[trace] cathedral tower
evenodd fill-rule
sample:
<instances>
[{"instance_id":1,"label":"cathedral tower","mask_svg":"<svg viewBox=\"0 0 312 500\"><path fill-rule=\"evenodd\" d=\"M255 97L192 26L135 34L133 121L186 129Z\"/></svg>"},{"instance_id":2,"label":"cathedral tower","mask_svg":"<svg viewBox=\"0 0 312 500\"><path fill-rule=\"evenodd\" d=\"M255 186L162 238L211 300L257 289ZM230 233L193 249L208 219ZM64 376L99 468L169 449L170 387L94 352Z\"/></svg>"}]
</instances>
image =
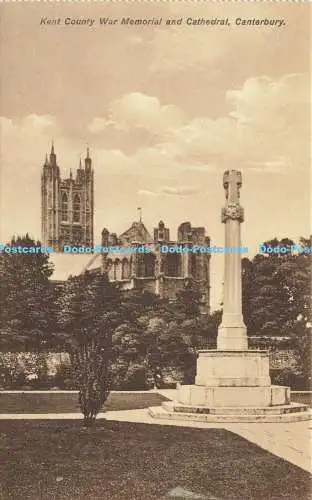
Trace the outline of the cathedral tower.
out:
<instances>
[{"instance_id":1,"label":"cathedral tower","mask_svg":"<svg viewBox=\"0 0 312 500\"><path fill-rule=\"evenodd\" d=\"M94 242L93 226L94 210L94 172L92 168L92 162L88 147L83 166L81 160L74 179L71 171L68 179L61 179L59 166L58 166L53 142L51 152L47 157L43 166L41 178L42 220L42 245L51 247L58 252L62 252L64 245L81 246L79 245L93 246Z\"/></svg>"}]
</instances>

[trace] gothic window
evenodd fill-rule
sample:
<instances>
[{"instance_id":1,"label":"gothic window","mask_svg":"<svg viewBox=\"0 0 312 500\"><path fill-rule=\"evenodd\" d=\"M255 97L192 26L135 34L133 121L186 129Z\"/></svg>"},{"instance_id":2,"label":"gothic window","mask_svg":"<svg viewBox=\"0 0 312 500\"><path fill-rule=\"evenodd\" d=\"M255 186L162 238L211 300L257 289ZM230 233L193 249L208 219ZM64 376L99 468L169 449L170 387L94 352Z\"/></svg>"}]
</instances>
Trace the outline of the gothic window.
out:
<instances>
[{"instance_id":1,"label":"gothic window","mask_svg":"<svg viewBox=\"0 0 312 500\"><path fill-rule=\"evenodd\" d=\"M67 222L68 220L68 197L66 193L64 193L66 192L62 193L61 202L61 217L62 221Z\"/></svg>"},{"instance_id":2,"label":"gothic window","mask_svg":"<svg viewBox=\"0 0 312 500\"><path fill-rule=\"evenodd\" d=\"M75 194L73 202L73 222L79 223L80 221L80 207L81 203L80 202L80 198L78 194Z\"/></svg>"},{"instance_id":3,"label":"gothic window","mask_svg":"<svg viewBox=\"0 0 312 500\"><path fill-rule=\"evenodd\" d=\"M122 279L126 279L130 278L130 265L127 259L123 259L122 264Z\"/></svg>"},{"instance_id":4,"label":"gothic window","mask_svg":"<svg viewBox=\"0 0 312 500\"><path fill-rule=\"evenodd\" d=\"M202 279L201 268L201 256L197 255L192 255L191 258L191 274L195 280L200 280Z\"/></svg>"},{"instance_id":5,"label":"gothic window","mask_svg":"<svg viewBox=\"0 0 312 500\"><path fill-rule=\"evenodd\" d=\"M139 255L138 257L137 268L137 273L138 277L144 277L145 275L145 266L144 257L143 255Z\"/></svg>"},{"instance_id":6,"label":"gothic window","mask_svg":"<svg viewBox=\"0 0 312 500\"><path fill-rule=\"evenodd\" d=\"M180 276L180 256L178 255L172 254L168 254L166 257L165 275L169 277L176 277Z\"/></svg>"},{"instance_id":7,"label":"gothic window","mask_svg":"<svg viewBox=\"0 0 312 500\"><path fill-rule=\"evenodd\" d=\"M120 281L122 278L122 264L120 260L118 259L116 259L114 263L114 279L118 281Z\"/></svg>"},{"instance_id":8,"label":"gothic window","mask_svg":"<svg viewBox=\"0 0 312 500\"><path fill-rule=\"evenodd\" d=\"M145 258L145 263L146 267L145 269L146 275L147 277L151 277L154 276L155 272L155 256L153 255L146 255Z\"/></svg>"},{"instance_id":9,"label":"gothic window","mask_svg":"<svg viewBox=\"0 0 312 500\"><path fill-rule=\"evenodd\" d=\"M155 273L155 256L151 254L149 255L139 255L138 258L138 277L153 277Z\"/></svg>"},{"instance_id":10,"label":"gothic window","mask_svg":"<svg viewBox=\"0 0 312 500\"><path fill-rule=\"evenodd\" d=\"M107 267L108 277L110 281L113 280L114 280L114 271L113 262L109 259L107 262Z\"/></svg>"},{"instance_id":11,"label":"gothic window","mask_svg":"<svg viewBox=\"0 0 312 500\"><path fill-rule=\"evenodd\" d=\"M207 280L209 279L209 268L207 263L205 263L204 266L204 279Z\"/></svg>"},{"instance_id":12,"label":"gothic window","mask_svg":"<svg viewBox=\"0 0 312 500\"><path fill-rule=\"evenodd\" d=\"M196 255L192 254L194 255L191 255L191 262L190 269L191 267L190 272L191 276L196 279L196 268L197 270L196 261Z\"/></svg>"}]
</instances>

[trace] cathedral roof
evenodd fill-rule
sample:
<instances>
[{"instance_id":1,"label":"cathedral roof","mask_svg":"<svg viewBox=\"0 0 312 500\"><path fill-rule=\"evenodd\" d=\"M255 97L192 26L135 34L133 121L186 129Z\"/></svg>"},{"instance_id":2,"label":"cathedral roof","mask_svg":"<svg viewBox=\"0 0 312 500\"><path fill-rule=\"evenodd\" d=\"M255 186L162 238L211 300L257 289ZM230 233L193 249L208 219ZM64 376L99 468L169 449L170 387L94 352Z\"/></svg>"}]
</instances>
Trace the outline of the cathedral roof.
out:
<instances>
[{"instance_id":1,"label":"cathedral roof","mask_svg":"<svg viewBox=\"0 0 312 500\"><path fill-rule=\"evenodd\" d=\"M153 240L147 229L143 223L142 221L138 221L132 223L131 227L120 235L119 238L123 243L139 242L142 243L153 243Z\"/></svg>"},{"instance_id":2,"label":"cathedral roof","mask_svg":"<svg viewBox=\"0 0 312 500\"><path fill-rule=\"evenodd\" d=\"M92 271L93 270L100 269L101 263L101 254L82 254L60 253L51 253L50 256L50 260L54 265L54 271L51 277L51 280L56 281L65 281L71 276L77 276L88 270Z\"/></svg>"}]
</instances>

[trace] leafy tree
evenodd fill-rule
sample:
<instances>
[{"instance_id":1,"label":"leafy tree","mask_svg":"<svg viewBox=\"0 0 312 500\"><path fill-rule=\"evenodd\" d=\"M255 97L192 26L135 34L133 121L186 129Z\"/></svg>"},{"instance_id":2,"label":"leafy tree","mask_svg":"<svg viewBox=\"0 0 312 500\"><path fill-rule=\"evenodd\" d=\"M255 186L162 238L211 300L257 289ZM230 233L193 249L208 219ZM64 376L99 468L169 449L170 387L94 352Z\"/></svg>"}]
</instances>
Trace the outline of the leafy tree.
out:
<instances>
[{"instance_id":1,"label":"leafy tree","mask_svg":"<svg viewBox=\"0 0 312 500\"><path fill-rule=\"evenodd\" d=\"M67 335L67 339L74 379L79 391L79 404L84 417L84 425L89 426L93 424L99 411L108 397L112 382L111 366L113 357L112 344L112 333L120 321L118 311L120 307L120 294L116 286L110 283L105 276L84 274L74 278L69 279L59 300L59 324Z\"/></svg>"},{"instance_id":2,"label":"leafy tree","mask_svg":"<svg viewBox=\"0 0 312 500\"><path fill-rule=\"evenodd\" d=\"M185 373L193 363L194 351L194 334L198 335L198 328L192 328L184 335L181 327L186 316L184 312L180 313L180 305L171 302L167 299L161 299L156 295L139 291L130 291L123 295L123 299L121 311L122 323L115 329L113 337L113 346L116 360L115 367L115 378L118 387L125 388L125 384L129 377L133 379L133 373L139 365L146 368L146 378L150 375L156 386L162 381L165 371L170 367L177 367ZM196 320L187 320L192 326L196 325ZM141 378L144 371L142 367L140 374Z\"/></svg>"},{"instance_id":3,"label":"leafy tree","mask_svg":"<svg viewBox=\"0 0 312 500\"><path fill-rule=\"evenodd\" d=\"M192 318L194 319L199 317L200 313L201 299L202 295L199 289L196 285L193 280L188 280L184 288L176 294L175 309L178 312L183 313L186 318Z\"/></svg>"},{"instance_id":4,"label":"leafy tree","mask_svg":"<svg viewBox=\"0 0 312 500\"><path fill-rule=\"evenodd\" d=\"M242 264L243 294L243 309L244 319L250 335L290 335L296 318L301 310L307 308L310 295L310 279L309 262L310 256L304 255L294 255L289 252L284 254L280 253L271 253L267 255L259 254L255 256L253 260L243 259ZM265 243L266 246L276 247L295 244L287 238L280 240L275 239Z\"/></svg>"},{"instance_id":5,"label":"leafy tree","mask_svg":"<svg viewBox=\"0 0 312 500\"><path fill-rule=\"evenodd\" d=\"M307 389L311 390L312 386L312 365L311 361L312 357L312 324L306 321L305 317L299 316L298 320L296 321L294 327L295 341L295 350L297 354L300 361L301 372L304 377L306 386Z\"/></svg>"},{"instance_id":6,"label":"leafy tree","mask_svg":"<svg viewBox=\"0 0 312 500\"><path fill-rule=\"evenodd\" d=\"M277 335L293 337L293 345L300 361L302 375L311 386L312 380L311 364L312 346L312 339L311 335L312 319L311 287L312 281L312 256L309 250L312 246L311 238L300 238L299 244L307 251L297 252L277 253L273 252L267 255L256 255L253 260L244 259L242 263L243 295L243 307L244 319L250 335ZM295 245L292 241L286 238L280 241L275 239L264 244L273 248L278 246Z\"/></svg>"},{"instance_id":7,"label":"leafy tree","mask_svg":"<svg viewBox=\"0 0 312 500\"><path fill-rule=\"evenodd\" d=\"M48 339L54 323L54 288L49 279L53 271L53 266L49 261L49 255L40 253L0 253L0 281L1 313L0 317L1 333L1 342L3 346L7 345L16 347L22 343L25 348L42 345ZM41 247L40 242L32 239L27 234L12 239L8 246L13 247Z\"/></svg>"}]
</instances>

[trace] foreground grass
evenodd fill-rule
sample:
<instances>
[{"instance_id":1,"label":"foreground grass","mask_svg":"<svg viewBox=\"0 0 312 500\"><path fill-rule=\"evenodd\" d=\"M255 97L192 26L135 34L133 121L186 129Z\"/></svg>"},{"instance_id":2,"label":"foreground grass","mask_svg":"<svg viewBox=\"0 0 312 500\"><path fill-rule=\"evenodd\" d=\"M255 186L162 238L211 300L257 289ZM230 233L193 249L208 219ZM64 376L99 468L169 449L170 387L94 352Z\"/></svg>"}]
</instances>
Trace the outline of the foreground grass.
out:
<instances>
[{"instance_id":1,"label":"foreground grass","mask_svg":"<svg viewBox=\"0 0 312 500\"><path fill-rule=\"evenodd\" d=\"M310 496L310 477L308 473L250 443L239 436L223 429L210 429L204 430L164 426L105 421L99 421L94 429L84 430L79 422L59 421L2 421L0 425L1 454L0 459L2 484L1 499L28 500L78 500L86 498L93 500L158 500L167 498L166 493L179 486L208 498L214 497L219 500L244 499L308 500Z\"/></svg>"},{"instance_id":2,"label":"foreground grass","mask_svg":"<svg viewBox=\"0 0 312 500\"><path fill-rule=\"evenodd\" d=\"M25 392L16 394L0 392L0 413L80 413L77 393L53 393L53 391L48 391L45 393L31 393ZM111 392L101 411L112 411L138 409L148 408L150 406L157 406L168 399L163 396L155 392L127 393L123 393Z\"/></svg>"},{"instance_id":3,"label":"foreground grass","mask_svg":"<svg viewBox=\"0 0 312 500\"><path fill-rule=\"evenodd\" d=\"M51 391L44 393L32 393L26 392L13 394L0 391L0 413L80 413L78 401L78 395L75 393L58 393ZM111 392L101 411L112 411L138 409L148 408L150 406L157 406L168 399L158 393L150 391L142 392L125 393ZM292 394L292 401L307 404L312 407L311 395L303 394Z\"/></svg>"}]
</instances>

